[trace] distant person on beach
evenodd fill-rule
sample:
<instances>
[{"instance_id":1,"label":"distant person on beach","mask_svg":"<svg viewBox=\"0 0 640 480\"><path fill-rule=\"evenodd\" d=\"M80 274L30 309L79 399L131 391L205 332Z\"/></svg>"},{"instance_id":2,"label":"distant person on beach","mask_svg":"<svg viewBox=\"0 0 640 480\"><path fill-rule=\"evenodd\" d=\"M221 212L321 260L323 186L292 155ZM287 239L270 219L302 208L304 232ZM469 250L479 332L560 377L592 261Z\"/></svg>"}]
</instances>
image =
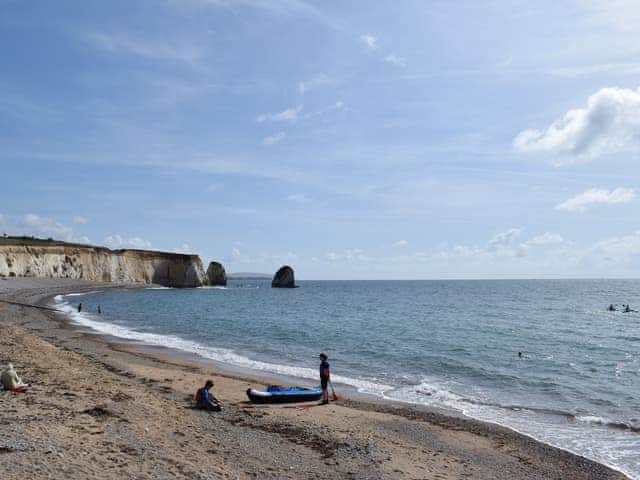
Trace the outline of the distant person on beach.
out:
<instances>
[{"instance_id":1,"label":"distant person on beach","mask_svg":"<svg viewBox=\"0 0 640 480\"><path fill-rule=\"evenodd\" d=\"M612 304L610 304L608 308L608 311L617 311L614 305Z\"/></svg>"},{"instance_id":2,"label":"distant person on beach","mask_svg":"<svg viewBox=\"0 0 640 480\"><path fill-rule=\"evenodd\" d=\"M320 363L319 371L322 390L322 397L321 404L323 405L329 403L328 386L328 382L330 381L330 365L327 360L329 359L326 354L322 353L319 355Z\"/></svg>"},{"instance_id":3,"label":"distant person on beach","mask_svg":"<svg viewBox=\"0 0 640 480\"><path fill-rule=\"evenodd\" d=\"M624 305L624 309L623 312L626 313L637 312L629 307L631 306L627 304L628 305Z\"/></svg>"},{"instance_id":4,"label":"distant person on beach","mask_svg":"<svg viewBox=\"0 0 640 480\"><path fill-rule=\"evenodd\" d=\"M0 380L5 390L18 391L24 391L27 387L18 376L12 364L8 363L6 368L0 376Z\"/></svg>"},{"instance_id":5,"label":"distant person on beach","mask_svg":"<svg viewBox=\"0 0 640 480\"><path fill-rule=\"evenodd\" d=\"M521 358L523 357L523 353L522 352L518 352L518 357Z\"/></svg>"},{"instance_id":6,"label":"distant person on beach","mask_svg":"<svg viewBox=\"0 0 640 480\"><path fill-rule=\"evenodd\" d=\"M214 387L214 382L211 380L207 380L204 387L200 388L196 393L195 399L198 408L211 411L221 411L222 407L220 401L215 397L209 393L210 388Z\"/></svg>"},{"instance_id":7,"label":"distant person on beach","mask_svg":"<svg viewBox=\"0 0 640 480\"><path fill-rule=\"evenodd\" d=\"M77 309L77 310L79 314L82 310L82 303L79 303Z\"/></svg>"},{"instance_id":8,"label":"distant person on beach","mask_svg":"<svg viewBox=\"0 0 640 480\"><path fill-rule=\"evenodd\" d=\"M101 308L99 304L97 308L97 313L100 314L101 314Z\"/></svg>"}]
</instances>

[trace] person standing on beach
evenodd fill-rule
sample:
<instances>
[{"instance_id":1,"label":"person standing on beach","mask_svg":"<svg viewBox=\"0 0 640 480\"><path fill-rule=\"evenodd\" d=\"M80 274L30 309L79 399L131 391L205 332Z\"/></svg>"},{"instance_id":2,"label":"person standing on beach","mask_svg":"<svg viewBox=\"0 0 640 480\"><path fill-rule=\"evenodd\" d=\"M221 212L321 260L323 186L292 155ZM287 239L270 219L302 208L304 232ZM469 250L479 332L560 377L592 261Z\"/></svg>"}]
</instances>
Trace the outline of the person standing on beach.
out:
<instances>
[{"instance_id":1,"label":"person standing on beach","mask_svg":"<svg viewBox=\"0 0 640 480\"><path fill-rule=\"evenodd\" d=\"M207 380L204 387L200 388L196 393L196 403L198 408L211 411L221 411L222 407L218 399L209 393L210 388L213 387L214 384L212 380Z\"/></svg>"},{"instance_id":2,"label":"person standing on beach","mask_svg":"<svg viewBox=\"0 0 640 480\"><path fill-rule=\"evenodd\" d=\"M79 303L77 309L77 310L79 314L82 310L82 303Z\"/></svg>"},{"instance_id":3,"label":"person standing on beach","mask_svg":"<svg viewBox=\"0 0 640 480\"><path fill-rule=\"evenodd\" d=\"M330 365L327 360L328 360L327 354L321 353L319 357L321 363L319 368L320 378L322 390L322 397L321 404L324 405L329 403L328 386L330 379Z\"/></svg>"}]
</instances>

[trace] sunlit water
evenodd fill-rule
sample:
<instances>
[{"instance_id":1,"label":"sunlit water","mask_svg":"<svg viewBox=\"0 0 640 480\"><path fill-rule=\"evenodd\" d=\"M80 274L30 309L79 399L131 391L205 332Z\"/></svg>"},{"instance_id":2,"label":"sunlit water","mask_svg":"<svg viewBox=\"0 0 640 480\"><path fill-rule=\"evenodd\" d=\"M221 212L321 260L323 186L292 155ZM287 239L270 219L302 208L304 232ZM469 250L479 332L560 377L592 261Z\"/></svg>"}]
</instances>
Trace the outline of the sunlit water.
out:
<instances>
[{"instance_id":1,"label":"sunlit water","mask_svg":"<svg viewBox=\"0 0 640 480\"><path fill-rule=\"evenodd\" d=\"M385 398L452 409L472 417L505 425L542 440L617 468L640 480L640 313L607 312L609 303L640 305L640 280L534 280L528 281L303 281L298 289L272 289L266 281L234 281L227 288L127 290L98 292L86 295L57 297L58 304L68 310L75 321L105 333L151 344L176 348L239 367L315 379L317 355L321 350L329 353L334 381ZM80 300L84 307L82 316L73 312ZM102 315L95 314L100 304Z\"/></svg>"}]
</instances>

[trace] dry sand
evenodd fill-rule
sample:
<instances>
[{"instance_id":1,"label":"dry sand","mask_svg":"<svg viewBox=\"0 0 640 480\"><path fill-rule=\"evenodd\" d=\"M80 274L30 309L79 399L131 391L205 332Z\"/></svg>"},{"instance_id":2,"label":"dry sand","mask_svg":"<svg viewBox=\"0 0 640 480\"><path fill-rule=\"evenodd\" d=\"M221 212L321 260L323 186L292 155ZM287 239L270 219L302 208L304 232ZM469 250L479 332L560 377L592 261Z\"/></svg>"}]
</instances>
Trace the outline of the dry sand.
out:
<instances>
[{"instance_id":1,"label":"dry sand","mask_svg":"<svg viewBox=\"0 0 640 480\"><path fill-rule=\"evenodd\" d=\"M501 427L406 406L341 399L334 404L303 409L277 407L245 408L245 388L262 386L259 379L243 378L215 370L209 366L145 352L76 330L56 313L0 302L0 364L12 361L23 379L33 384L27 394L0 393L0 479L51 478L72 479L259 478L326 479L625 479L623 475L589 460L543 444ZM41 279L0 279L0 299L44 305L57 293L115 287L85 282ZM192 409L191 397L207 377L215 380L215 395L226 403L225 411L216 414Z\"/></svg>"}]
</instances>

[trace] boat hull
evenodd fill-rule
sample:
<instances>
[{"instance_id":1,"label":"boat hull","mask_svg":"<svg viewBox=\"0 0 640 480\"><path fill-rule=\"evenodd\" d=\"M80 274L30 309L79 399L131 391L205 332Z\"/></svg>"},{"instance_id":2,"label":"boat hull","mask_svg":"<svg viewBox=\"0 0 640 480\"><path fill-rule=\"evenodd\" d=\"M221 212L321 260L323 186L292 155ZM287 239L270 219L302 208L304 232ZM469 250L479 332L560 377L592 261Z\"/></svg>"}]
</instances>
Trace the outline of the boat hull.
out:
<instances>
[{"instance_id":1,"label":"boat hull","mask_svg":"<svg viewBox=\"0 0 640 480\"><path fill-rule=\"evenodd\" d=\"M322 389L312 389L297 387L284 388L271 386L266 391L262 391L249 388L246 392L249 399L252 403L263 404L296 403L318 401L322 395Z\"/></svg>"}]
</instances>

